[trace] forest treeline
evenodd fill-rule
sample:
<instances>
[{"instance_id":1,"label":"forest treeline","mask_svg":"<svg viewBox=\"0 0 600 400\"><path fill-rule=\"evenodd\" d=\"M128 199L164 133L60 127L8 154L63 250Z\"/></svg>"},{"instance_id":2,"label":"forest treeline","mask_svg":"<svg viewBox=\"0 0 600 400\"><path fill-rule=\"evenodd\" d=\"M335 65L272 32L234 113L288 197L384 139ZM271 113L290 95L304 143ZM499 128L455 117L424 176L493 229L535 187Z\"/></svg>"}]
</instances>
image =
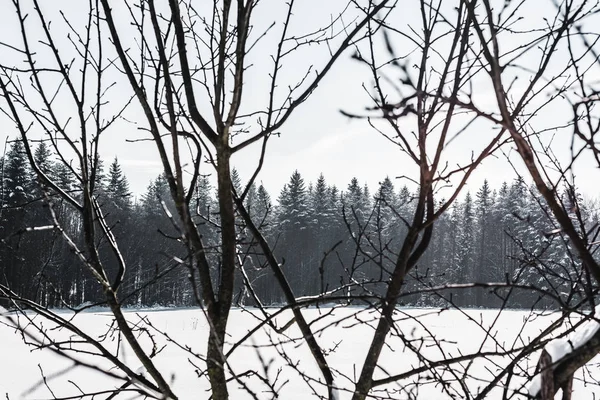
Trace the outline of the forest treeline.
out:
<instances>
[{"instance_id":1,"label":"forest treeline","mask_svg":"<svg viewBox=\"0 0 600 400\"><path fill-rule=\"evenodd\" d=\"M573 286L585 272L571 253L569 242L556 227L541 197L520 178L492 189L487 181L474 193L468 192L437 220L430 246L410 276L400 303L405 305L432 306L452 302L461 306L496 307L502 305L514 307L548 306L568 292L565 302L576 301L577 293ZM385 178L377 188L370 188L355 178L343 189L329 184L322 174L316 182L306 182L296 170L279 193L272 195L261 185L251 185L242 199L250 216L273 247L296 297L327 294L336 301L373 301L382 293L413 214L414 196L409 187ZM0 279L16 293L50 307L72 306L100 302L103 297L91 272L82 267L73 248L65 239L67 235L84 253L81 222L71 206L53 195L52 190L39 185L20 141L13 141L0 163L2 183L0 197ZM167 183L163 176L155 177L139 200L134 202L127 180L116 158L107 166L98 159L93 188L107 222L117 240L128 271L120 295L126 304L138 306L171 305L195 305L185 254L177 224L168 211L172 207ZM238 248L237 304L283 304L284 297L251 234L240 218L238 225ZM208 176L201 176L193 195L196 218L209 258L219 255L219 222L214 190ZM54 157L48 145L42 142L36 148L34 157L40 169L59 183L61 189L77 196L79 182L77 169L53 162ZM564 202L572 217L584 221L584 227L598 222L596 208L572 191L564 191ZM100 255L110 276L118 271L118 261L109 248L109 243L100 243ZM234 170L233 180L239 197L245 193L242 183ZM510 283L510 289L484 283Z\"/></svg>"}]
</instances>

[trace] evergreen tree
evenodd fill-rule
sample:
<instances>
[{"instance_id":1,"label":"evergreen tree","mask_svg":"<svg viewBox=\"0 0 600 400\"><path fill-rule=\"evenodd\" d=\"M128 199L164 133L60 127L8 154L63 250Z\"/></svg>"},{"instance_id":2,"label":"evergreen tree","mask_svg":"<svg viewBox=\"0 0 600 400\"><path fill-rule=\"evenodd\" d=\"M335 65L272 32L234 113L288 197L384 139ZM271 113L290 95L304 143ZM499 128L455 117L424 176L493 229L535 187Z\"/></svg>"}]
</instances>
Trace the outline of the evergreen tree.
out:
<instances>
[{"instance_id":1,"label":"evergreen tree","mask_svg":"<svg viewBox=\"0 0 600 400\"><path fill-rule=\"evenodd\" d=\"M492 193L487 180L485 180L482 186L478 191L476 195L476 208L477 230L478 239L477 260L474 277L476 282L484 282L486 278L492 276L489 272L495 267L488 256L489 252L488 246L490 237L489 233L491 218L491 210L493 203ZM476 306L483 306L483 290L479 289L476 292Z\"/></svg>"},{"instance_id":2,"label":"evergreen tree","mask_svg":"<svg viewBox=\"0 0 600 400\"><path fill-rule=\"evenodd\" d=\"M495 230L499 245L497 257L499 264L499 271L503 279L508 272L508 259L510 243L510 239L506 233L509 228L509 224L513 217L512 216L509 209L509 187L507 182L503 182L499 191L494 208L494 220L496 223L497 229Z\"/></svg>"},{"instance_id":3,"label":"evergreen tree","mask_svg":"<svg viewBox=\"0 0 600 400\"><path fill-rule=\"evenodd\" d=\"M32 280L34 273L32 262L32 249L28 240L21 232L24 228L31 226L31 217L27 214L26 206L34 199L32 174L22 141L14 140L11 145L6 157L4 168L4 208L1 215L0 228L0 238L2 245L0 249L0 279L10 287L18 294L30 298L34 298Z\"/></svg>"},{"instance_id":4,"label":"evergreen tree","mask_svg":"<svg viewBox=\"0 0 600 400\"><path fill-rule=\"evenodd\" d=\"M521 177L517 177L510 186L506 200L507 202L506 206L508 213L505 217L505 223L507 226L507 230L510 234L507 253L509 257L507 271L513 279L515 275L515 272L519 266L518 256L521 251L520 247L514 239L526 237L526 224L522 223L527 220L527 216L526 203L527 197L526 193L527 189L525 182Z\"/></svg>"},{"instance_id":5,"label":"evergreen tree","mask_svg":"<svg viewBox=\"0 0 600 400\"><path fill-rule=\"evenodd\" d=\"M394 185L388 176L381 183L379 188L375 197L375 203L383 223L382 229L386 238L396 237L399 233L397 229L399 225L396 215L400 210L400 206L397 195L396 196Z\"/></svg>"},{"instance_id":6,"label":"evergreen tree","mask_svg":"<svg viewBox=\"0 0 600 400\"><path fill-rule=\"evenodd\" d=\"M185 279L185 271L179 270L182 274L169 275L164 279L155 280L156 276L168 265L167 260L174 256L185 258L181 244L172 238L178 237L178 233L163 208L163 201L168 210L174 210L173 203L169 193L168 183L163 173L149 185L139 204L137 214L141 216L141 221L136 226L141 230L139 235L144 238L136 252L136 278L140 286L150 283L140 294L139 302L145 305L161 304L165 305L174 303L175 299L184 297L182 290L181 279Z\"/></svg>"},{"instance_id":7,"label":"evergreen tree","mask_svg":"<svg viewBox=\"0 0 600 400\"><path fill-rule=\"evenodd\" d=\"M53 305L57 303L54 287L61 287L61 280L70 277L66 273L65 266L60 264L61 246L57 243L55 231L47 230L30 232L24 239L23 244L36 249L27 254L33 269L36 270L45 264L44 272L35 274L37 280L36 284L37 291L35 298L43 304L48 305ZM43 202L44 194L52 195L31 168L32 192L33 202L27 206L27 216L32 226L46 226L53 223L49 212L48 205ZM52 153L46 142L41 141L34 151L34 162L41 171L52 179L56 178L53 173L54 169L54 164L51 159ZM54 209L60 212L60 204L57 204Z\"/></svg>"},{"instance_id":8,"label":"evergreen tree","mask_svg":"<svg viewBox=\"0 0 600 400\"><path fill-rule=\"evenodd\" d=\"M404 221L411 223L414 210L414 196L410 192L409 188L405 184L400 190L398 194L397 200L398 204L398 213L404 220L401 226L401 231L400 236L402 241L406 235L407 229Z\"/></svg>"},{"instance_id":9,"label":"evergreen tree","mask_svg":"<svg viewBox=\"0 0 600 400\"><path fill-rule=\"evenodd\" d=\"M104 160L98 155L96 159L90 162L90 169L93 174L93 186L92 188L94 193L98 194L103 192L105 188L105 184L106 176L104 168Z\"/></svg>"},{"instance_id":10,"label":"evergreen tree","mask_svg":"<svg viewBox=\"0 0 600 400\"><path fill-rule=\"evenodd\" d=\"M310 223L312 236L312 242L311 246L315 255L315 259L319 268L321 260L319 258L333 246L336 240L335 235L335 212L331 197L330 189L327 184L324 175L321 173L313 189L310 193L310 203L311 219ZM330 282L332 273L332 263L327 260L323 265L323 271L315 270L315 275L312 284L315 288L324 289L331 286L334 282Z\"/></svg>"},{"instance_id":11,"label":"evergreen tree","mask_svg":"<svg viewBox=\"0 0 600 400\"><path fill-rule=\"evenodd\" d=\"M330 243L335 244L340 241L344 243L340 248L340 252L336 251L335 259L332 259L325 271L325 281L328 287L336 287L343 281L346 274L343 263L340 263L340 259L344 260L346 257L345 247L348 240L349 233L342 217L342 211L343 207L342 196L339 189L334 185L329 185L327 189L328 197L328 207L331 211L331 226L329 230Z\"/></svg>"},{"instance_id":12,"label":"evergreen tree","mask_svg":"<svg viewBox=\"0 0 600 400\"><path fill-rule=\"evenodd\" d=\"M259 226L267 229L267 238L271 223L269 223L273 217L271 198L265 187L261 184L258 188L257 193L257 197L254 214L255 222Z\"/></svg>"},{"instance_id":13,"label":"evergreen tree","mask_svg":"<svg viewBox=\"0 0 600 400\"><path fill-rule=\"evenodd\" d=\"M58 275L63 277L67 276L71 278L67 279L57 279L61 288L61 292L69 304L75 305L79 305L87 301L85 289L85 280L94 282L95 278L91 277L88 272L81 268L74 253L65 241L60 240L56 243L60 246L57 248L56 263L59 267ZM81 230L81 220L78 213L74 210L72 206L61 199L54 201L54 210L61 225L71 237L79 237ZM74 194L76 187L74 172L67 166L60 162L53 163L52 175L60 188L68 193Z\"/></svg>"},{"instance_id":14,"label":"evergreen tree","mask_svg":"<svg viewBox=\"0 0 600 400\"><path fill-rule=\"evenodd\" d=\"M34 154L34 159L37 165L43 173L50 175L52 174L53 166L51 159L52 154L50 149L43 140L36 148Z\"/></svg>"},{"instance_id":15,"label":"evergreen tree","mask_svg":"<svg viewBox=\"0 0 600 400\"><path fill-rule=\"evenodd\" d=\"M366 211L365 197L359 183L357 178L354 176L349 184L346 191L343 196L343 203L346 210L347 215L351 217L354 212L358 217L360 222L362 222L364 218L364 214Z\"/></svg>"},{"instance_id":16,"label":"evergreen tree","mask_svg":"<svg viewBox=\"0 0 600 400\"><path fill-rule=\"evenodd\" d=\"M234 167L231 172L231 180L234 188L238 195L241 196L242 192L243 191L241 178L240 178L238 170Z\"/></svg>"},{"instance_id":17,"label":"evergreen tree","mask_svg":"<svg viewBox=\"0 0 600 400\"><path fill-rule=\"evenodd\" d=\"M133 222L131 195L127 178L123 173L117 157L115 157L109 168L108 174L105 179L105 185L99 197L105 220L108 225L112 235L117 239L119 250L124 260L126 265L134 263L136 255L134 249L141 237L134 234L135 226ZM100 254L104 261L107 273L111 279L116 276L118 269L119 259L110 247L103 245L100 249ZM129 290L129 284L125 287Z\"/></svg>"},{"instance_id":18,"label":"evergreen tree","mask_svg":"<svg viewBox=\"0 0 600 400\"><path fill-rule=\"evenodd\" d=\"M310 256L313 255L308 248L310 233L308 229L309 221L308 195L305 183L297 169L292 175L289 182L284 187L279 196L279 225L282 232L281 255L286 260L287 268L290 274L290 282L296 293L303 294L307 293L308 287L307 277L317 270L309 270L313 260Z\"/></svg>"},{"instance_id":19,"label":"evergreen tree","mask_svg":"<svg viewBox=\"0 0 600 400\"><path fill-rule=\"evenodd\" d=\"M324 233L328 231L332 222L333 212L327 185L323 174L320 174L316 184L310 196L311 206L314 218L312 222L317 228L319 232L319 238L325 240Z\"/></svg>"},{"instance_id":20,"label":"evergreen tree","mask_svg":"<svg viewBox=\"0 0 600 400\"><path fill-rule=\"evenodd\" d=\"M107 184L105 189L106 195L112 206L119 210L128 211L131 206L131 195L127 178L123 173L117 158L116 156L110 166L107 180Z\"/></svg>"},{"instance_id":21,"label":"evergreen tree","mask_svg":"<svg viewBox=\"0 0 600 400\"><path fill-rule=\"evenodd\" d=\"M280 220L283 225L294 227L299 230L305 230L308 213L308 205L306 187L303 179L297 169L292 175L288 184L285 185L279 197L280 213Z\"/></svg>"},{"instance_id":22,"label":"evergreen tree","mask_svg":"<svg viewBox=\"0 0 600 400\"><path fill-rule=\"evenodd\" d=\"M362 194L361 204L363 208L364 212L369 212L371 209L372 205L370 191L367 183L365 183L363 187Z\"/></svg>"},{"instance_id":23,"label":"evergreen tree","mask_svg":"<svg viewBox=\"0 0 600 400\"><path fill-rule=\"evenodd\" d=\"M369 234L371 238L368 242L373 248L373 252L376 262L372 263L371 270L368 277L382 283L389 277L384 272L393 269L390 263L393 258L391 253L396 252L399 242L399 238L398 221L395 213L398 213L398 201L392 181L387 176L380 184L379 188L374 198L375 204L374 216Z\"/></svg>"},{"instance_id":24,"label":"evergreen tree","mask_svg":"<svg viewBox=\"0 0 600 400\"><path fill-rule=\"evenodd\" d=\"M204 224L207 222L209 223L214 220L214 215L216 208L216 204L214 198L210 195L213 189L208 175L203 175L199 177L196 186L196 194L195 198L196 202L195 207L200 219L198 223Z\"/></svg>"},{"instance_id":25,"label":"evergreen tree","mask_svg":"<svg viewBox=\"0 0 600 400\"><path fill-rule=\"evenodd\" d=\"M283 298L281 291L278 284L266 264L265 258L262 254L262 249L256 247L257 251L253 256L253 265L254 269L248 269L253 272L248 274L254 279L253 286L260 299L265 303L270 304L281 302ZM256 200L253 204L252 212L251 216L253 221L260 230L267 241L274 246L278 237L279 229L278 224L274 223L276 218L270 196L266 188L260 183L256 192Z\"/></svg>"},{"instance_id":26,"label":"evergreen tree","mask_svg":"<svg viewBox=\"0 0 600 400\"><path fill-rule=\"evenodd\" d=\"M472 282L474 277L475 259L475 213L473 207L472 195L468 191L461 209L459 237L459 258L458 271L459 283L463 283ZM472 304L473 300L471 295L465 294L464 304Z\"/></svg>"},{"instance_id":27,"label":"evergreen tree","mask_svg":"<svg viewBox=\"0 0 600 400\"><path fill-rule=\"evenodd\" d=\"M169 190L167 181L164 175L160 174L155 180L148 185L146 193L142 196L140 206L144 214L150 219L158 219L162 215L164 215L164 211L161 202L163 201L167 202L169 198Z\"/></svg>"},{"instance_id":28,"label":"evergreen tree","mask_svg":"<svg viewBox=\"0 0 600 400\"><path fill-rule=\"evenodd\" d=\"M12 144L8 153L4 171L5 175L5 189L7 202L7 206L12 207L22 207L32 200L33 179L32 178L33 174L31 171L23 143L19 140L15 140Z\"/></svg>"},{"instance_id":29,"label":"evergreen tree","mask_svg":"<svg viewBox=\"0 0 600 400\"><path fill-rule=\"evenodd\" d=\"M64 191L68 193L72 193L76 189L75 180L75 176L72 170L66 165L61 162L57 162L52 164L51 175L56 184Z\"/></svg>"},{"instance_id":30,"label":"evergreen tree","mask_svg":"<svg viewBox=\"0 0 600 400\"><path fill-rule=\"evenodd\" d=\"M258 196L257 191L256 184L253 182L248 189L247 195L246 196L244 200L244 204L246 208L246 209L252 218L253 218L258 199L257 196Z\"/></svg>"},{"instance_id":31,"label":"evergreen tree","mask_svg":"<svg viewBox=\"0 0 600 400\"><path fill-rule=\"evenodd\" d=\"M431 246L432 259L430 264L432 280L432 284L437 285L448 283L448 279L452 274L452 269L454 265L455 257L455 253L457 249L456 242L456 225L454 225L453 216L459 217L455 214L456 210L453 208L446 212L442 213L436 223L433 235ZM439 199L438 207L445 202L445 199Z\"/></svg>"}]
</instances>

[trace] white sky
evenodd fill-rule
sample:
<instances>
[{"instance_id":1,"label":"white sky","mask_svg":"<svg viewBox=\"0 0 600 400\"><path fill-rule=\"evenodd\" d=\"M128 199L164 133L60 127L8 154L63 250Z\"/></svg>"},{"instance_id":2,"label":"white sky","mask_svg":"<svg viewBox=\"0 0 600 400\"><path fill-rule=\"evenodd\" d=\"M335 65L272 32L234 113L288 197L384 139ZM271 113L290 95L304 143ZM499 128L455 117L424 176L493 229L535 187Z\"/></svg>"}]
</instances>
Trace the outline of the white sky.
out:
<instances>
[{"instance_id":1,"label":"white sky","mask_svg":"<svg viewBox=\"0 0 600 400\"><path fill-rule=\"evenodd\" d=\"M302 105L280 131L282 136L270 139L265 165L257 180L265 185L274 199L294 170L298 169L307 181L315 181L322 171L328 181L344 190L352 177L357 177L361 183L367 182L373 193L384 176L394 177L414 174L414 169L407 157L363 121L351 120L341 115L339 109L360 112L370 105L362 85L370 82L367 69L351 59L349 51L332 70L309 100ZM127 143L126 139L146 137L132 125L121 121L118 126L103 137L100 148L107 165L117 155L129 180L132 191L138 195L144 192L150 180L162 171L154 145L148 142ZM267 39L260 43L250 61L253 65L246 74L245 105L263 102L268 89L268 74L272 65L269 55L273 53L273 39ZM292 28L298 32L326 22L334 12L344 5L344 0L315 1L305 0L295 13ZM327 49L314 47L285 62L282 74L286 79L285 84L295 81L313 63L318 69L326 60ZM487 160L472 177L470 187L476 189L486 177L495 189L503 181L514 178L514 172L500 153L499 157ZM448 161L452 164L470 157L472 151L482 146L493 132L475 127L449 146ZM0 39L19 45L19 33L14 21L16 17L11 0L0 0ZM281 2L266 0L255 11L258 26L276 22L274 33L279 37ZM243 178L248 178L257 162L259 143L233 156L233 162ZM592 177L578 181L584 192L595 196L596 184L593 178L598 169L588 160L577 165L576 172L580 177ZM402 2L402 10L397 10L393 20L400 26L417 25L419 15L413 2ZM71 17L82 22L83 2L71 0L54 0L51 12L63 6ZM536 120L544 126L570 118L570 110L551 109ZM555 141L555 150L561 158L567 156L569 134L563 130ZM124 100L130 92L124 81L111 91L115 103ZM532 25L540 23L544 16L534 8L523 11ZM4 128L0 133L1 142L8 135L13 138L16 133L11 124L2 119ZM478 99L483 104L493 101L489 88L482 86ZM0 53L0 62L7 63L20 57L3 49ZM127 117L144 124L143 116L135 109ZM121 12L122 28L127 29L125 17ZM408 182L404 180L394 180L397 187ZM57 21L56 35L64 33ZM517 159L516 166L522 165Z\"/></svg>"}]
</instances>

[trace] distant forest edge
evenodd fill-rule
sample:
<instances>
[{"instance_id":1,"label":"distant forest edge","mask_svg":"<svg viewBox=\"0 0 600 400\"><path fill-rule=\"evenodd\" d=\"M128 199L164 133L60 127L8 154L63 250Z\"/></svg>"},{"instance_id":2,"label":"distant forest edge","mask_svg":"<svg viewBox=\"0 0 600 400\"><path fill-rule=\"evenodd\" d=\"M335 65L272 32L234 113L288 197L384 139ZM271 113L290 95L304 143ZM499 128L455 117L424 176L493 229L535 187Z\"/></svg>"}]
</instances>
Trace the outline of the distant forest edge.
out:
<instances>
[{"instance_id":1,"label":"distant forest edge","mask_svg":"<svg viewBox=\"0 0 600 400\"><path fill-rule=\"evenodd\" d=\"M537 190L528 188L521 178L492 189L486 180L475 194L468 193L436 221L430 246L410 275L400 304L415 306L446 306L449 302L461 306L490 307L567 307L585 297L575 285L586 272L572 252L568 239L561 234ZM296 297L323 295L323 301L370 303L385 293L385 285L411 221L414 194L405 186L397 187L386 177L374 192L355 178L343 189L328 184L323 174L315 183L306 183L297 170L274 200L262 185L249 187L244 201L251 217L273 247ZM2 183L0 195L0 279L17 294L51 307L62 307L101 302L104 297L91 273L83 267L74 251L68 246L54 221L60 222L60 228L83 244L81 221L71 206L37 183L20 141L13 141L0 164ZM94 192L119 243L127 269L120 296L124 304L136 306L173 305L180 306L195 305L185 254L177 224L167 211L173 209L166 179L158 175L138 202L133 202L127 180L116 158L107 169L99 159L94 184ZM259 248L240 217L237 227L238 231L237 305L284 304L284 297ZM205 176L199 179L194 196L195 215L209 259L219 259L219 214L209 179ZM75 170L53 160L54 156L43 141L37 147L34 155L38 166L67 192L77 196L79 181ZM572 218L583 221L582 226L595 226L599 220L597 207L577 194L564 191L563 198ZM111 279L118 269L118 263L106 242L100 244L100 255ZM239 196L245 191L235 170L232 177ZM506 288L492 286L489 282L510 283Z\"/></svg>"}]
</instances>

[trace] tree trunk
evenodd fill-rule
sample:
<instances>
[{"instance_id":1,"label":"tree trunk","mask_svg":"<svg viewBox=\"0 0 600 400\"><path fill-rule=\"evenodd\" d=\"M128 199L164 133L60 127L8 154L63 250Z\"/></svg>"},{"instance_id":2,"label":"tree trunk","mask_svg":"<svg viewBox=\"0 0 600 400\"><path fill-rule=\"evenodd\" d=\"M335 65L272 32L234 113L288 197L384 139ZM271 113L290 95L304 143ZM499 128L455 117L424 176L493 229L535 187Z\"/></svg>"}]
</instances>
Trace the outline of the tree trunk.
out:
<instances>
[{"instance_id":1,"label":"tree trunk","mask_svg":"<svg viewBox=\"0 0 600 400\"><path fill-rule=\"evenodd\" d=\"M223 144L217 151L217 162L218 194L219 212L221 219L221 242L222 260L219 278L218 301L209 316L211 325L207 354L208 373L212 391L212 398L216 400L228 400L228 394L225 370L225 359L223 347L230 308L232 303L235 275L236 238L235 225L235 213L233 203L233 193L229 160L230 156L227 144Z\"/></svg>"}]
</instances>

